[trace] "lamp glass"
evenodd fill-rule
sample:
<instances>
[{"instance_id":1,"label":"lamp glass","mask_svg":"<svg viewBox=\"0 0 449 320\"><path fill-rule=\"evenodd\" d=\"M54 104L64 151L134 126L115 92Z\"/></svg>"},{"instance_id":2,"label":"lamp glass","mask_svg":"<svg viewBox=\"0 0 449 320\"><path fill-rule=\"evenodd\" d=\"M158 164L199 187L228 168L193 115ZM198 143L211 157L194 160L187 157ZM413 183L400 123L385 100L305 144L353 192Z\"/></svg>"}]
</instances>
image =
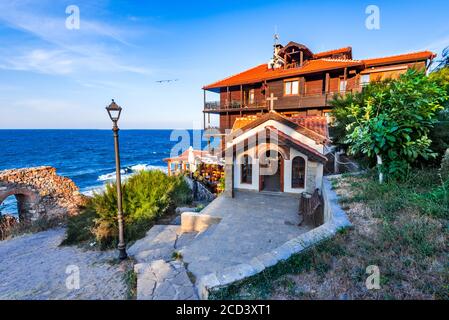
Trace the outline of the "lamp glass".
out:
<instances>
[{"instance_id":1,"label":"lamp glass","mask_svg":"<svg viewBox=\"0 0 449 320\"><path fill-rule=\"evenodd\" d=\"M122 108L115 103L113 99L112 102L109 106L106 107L107 112L108 110L109 117L110 117L112 121L118 121L120 117L120 115Z\"/></svg>"}]
</instances>

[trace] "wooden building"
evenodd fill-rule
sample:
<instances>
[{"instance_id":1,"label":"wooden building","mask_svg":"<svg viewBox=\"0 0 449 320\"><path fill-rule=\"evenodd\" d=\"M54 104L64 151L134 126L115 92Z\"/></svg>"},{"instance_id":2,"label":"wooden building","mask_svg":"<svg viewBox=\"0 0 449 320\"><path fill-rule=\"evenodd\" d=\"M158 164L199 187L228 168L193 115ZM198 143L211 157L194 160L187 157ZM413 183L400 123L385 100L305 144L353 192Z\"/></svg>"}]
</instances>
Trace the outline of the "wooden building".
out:
<instances>
[{"instance_id":1,"label":"wooden building","mask_svg":"<svg viewBox=\"0 0 449 320\"><path fill-rule=\"evenodd\" d=\"M362 90L363 86L371 81L397 77L411 68L426 70L430 62L436 55L429 51L424 51L380 58L357 60L353 58L351 46L343 48L319 53L314 53L304 45L294 42L290 42L286 45L275 44L273 57L270 61L203 87L204 93L204 129L211 128L211 115L219 115L219 131L223 136L228 128L230 131L238 118L254 115L258 115L268 112L271 104L273 109L284 116L326 116L331 108L329 103L335 94L343 94ZM210 102L207 98L207 92L213 92L219 94L219 100Z\"/></svg>"}]
</instances>

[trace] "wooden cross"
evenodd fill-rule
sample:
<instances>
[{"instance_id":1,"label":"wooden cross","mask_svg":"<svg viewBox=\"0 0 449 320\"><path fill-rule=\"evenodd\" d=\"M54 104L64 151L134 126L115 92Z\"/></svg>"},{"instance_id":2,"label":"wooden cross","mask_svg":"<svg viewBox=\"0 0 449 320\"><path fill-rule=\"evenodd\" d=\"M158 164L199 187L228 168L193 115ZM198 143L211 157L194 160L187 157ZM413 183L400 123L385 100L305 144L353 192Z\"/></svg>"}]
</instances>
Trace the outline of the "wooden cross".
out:
<instances>
[{"instance_id":1,"label":"wooden cross","mask_svg":"<svg viewBox=\"0 0 449 320\"><path fill-rule=\"evenodd\" d=\"M270 96L270 98L266 98L266 100L270 102L270 106L269 109L270 111L274 111L274 101L278 100L278 98L276 97L274 97L274 93L271 93Z\"/></svg>"}]
</instances>

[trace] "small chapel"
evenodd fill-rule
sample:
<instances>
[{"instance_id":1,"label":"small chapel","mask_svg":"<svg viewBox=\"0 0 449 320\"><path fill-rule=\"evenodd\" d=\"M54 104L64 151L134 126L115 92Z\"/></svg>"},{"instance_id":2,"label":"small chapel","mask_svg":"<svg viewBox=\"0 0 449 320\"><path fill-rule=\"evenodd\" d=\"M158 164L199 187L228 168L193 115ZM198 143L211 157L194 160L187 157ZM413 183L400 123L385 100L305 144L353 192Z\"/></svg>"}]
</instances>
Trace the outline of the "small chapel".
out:
<instances>
[{"instance_id":1,"label":"small chapel","mask_svg":"<svg viewBox=\"0 0 449 320\"><path fill-rule=\"evenodd\" d=\"M259 116L249 116L236 119L231 133L226 136L225 147L222 153L225 158L225 173L226 181L225 192L232 197L234 190L250 190L262 192L313 193L316 188L321 189L324 165L327 161L325 145L329 142L326 117L316 116L305 116L287 117L271 109L271 111Z\"/></svg>"}]
</instances>

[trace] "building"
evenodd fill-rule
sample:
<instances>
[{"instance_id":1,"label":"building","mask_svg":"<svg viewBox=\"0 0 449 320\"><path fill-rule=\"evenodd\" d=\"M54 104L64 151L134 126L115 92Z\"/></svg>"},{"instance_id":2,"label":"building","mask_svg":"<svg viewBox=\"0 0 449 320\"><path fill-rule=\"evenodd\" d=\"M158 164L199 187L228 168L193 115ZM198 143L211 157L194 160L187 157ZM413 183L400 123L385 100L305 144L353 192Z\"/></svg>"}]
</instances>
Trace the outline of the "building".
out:
<instances>
[{"instance_id":1,"label":"building","mask_svg":"<svg viewBox=\"0 0 449 320\"><path fill-rule=\"evenodd\" d=\"M295 193L300 193L304 192L313 193L316 188L321 189L324 164L327 160L326 154L326 145L329 141L327 131L326 117L312 116L300 116L286 117L273 110L257 117L252 116L240 118L236 121L231 133L226 138L226 147L223 153L225 157L225 170L226 184L225 189L228 195L232 195L234 190L243 190Z\"/></svg>"},{"instance_id":2,"label":"building","mask_svg":"<svg viewBox=\"0 0 449 320\"><path fill-rule=\"evenodd\" d=\"M199 167L203 164L210 165L223 166L223 161L216 156L212 155L208 151L198 150L194 150L192 146L191 146L178 156L163 159L163 161L167 163L167 169L168 175L173 175L187 173L195 173Z\"/></svg>"},{"instance_id":3,"label":"building","mask_svg":"<svg viewBox=\"0 0 449 320\"><path fill-rule=\"evenodd\" d=\"M372 81L399 76L410 68L425 70L436 55L429 51L424 51L380 58L358 60L353 58L352 48L348 47L324 52L314 53L307 46L294 42L290 42L285 46L275 43L273 56L270 61L203 87L204 93L204 129L211 128L211 115L219 115L219 134L224 135L226 130L231 130L236 119L245 116L261 114L268 112L272 104L274 110L288 117L292 115L311 116L326 116L331 109L330 102L334 95L360 91L364 85ZM208 96L213 93L220 98L210 102Z\"/></svg>"},{"instance_id":4,"label":"building","mask_svg":"<svg viewBox=\"0 0 449 320\"><path fill-rule=\"evenodd\" d=\"M290 42L285 46L275 43L273 56L270 61L203 87L204 93L204 129L211 135L221 135L222 154L225 158L225 192L232 196L236 189L271 192L301 193L306 192L311 193L322 187L323 168L327 160L329 138L327 124L329 120L328 115L331 110L330 102L336 94L343 95L349 92L360 92L368 82L391 78L395 78L412 68L425 71L436 54L429 51L423 51L387 57L361 60L354 60L351 47L316 53L305 46L295 42ZM219 115L219 129L211 130L211 115ZM207 97L209 91L219 95L219 100L209 101Z\"/></svg>"}]
</instances>

